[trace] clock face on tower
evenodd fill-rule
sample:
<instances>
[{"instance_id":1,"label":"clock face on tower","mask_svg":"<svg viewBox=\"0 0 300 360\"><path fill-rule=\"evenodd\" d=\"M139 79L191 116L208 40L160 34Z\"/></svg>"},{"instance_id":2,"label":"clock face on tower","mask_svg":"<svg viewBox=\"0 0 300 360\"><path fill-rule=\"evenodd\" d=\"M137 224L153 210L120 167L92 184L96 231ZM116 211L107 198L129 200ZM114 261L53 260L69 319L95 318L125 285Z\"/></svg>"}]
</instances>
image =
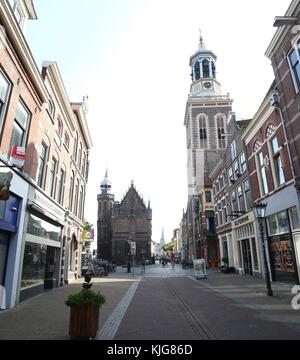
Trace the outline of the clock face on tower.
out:
<instances>
[{"instance_id":1,"label":"clock face on tower","mask_svg":"<svg viewBox=\"0 0 300 360\"><path fill-rule=\"evenodd\" d=\"M208 81L203 83L203 87L206 89L211 89L212 87L212 83Z\"/></svg>"}]
</instances>

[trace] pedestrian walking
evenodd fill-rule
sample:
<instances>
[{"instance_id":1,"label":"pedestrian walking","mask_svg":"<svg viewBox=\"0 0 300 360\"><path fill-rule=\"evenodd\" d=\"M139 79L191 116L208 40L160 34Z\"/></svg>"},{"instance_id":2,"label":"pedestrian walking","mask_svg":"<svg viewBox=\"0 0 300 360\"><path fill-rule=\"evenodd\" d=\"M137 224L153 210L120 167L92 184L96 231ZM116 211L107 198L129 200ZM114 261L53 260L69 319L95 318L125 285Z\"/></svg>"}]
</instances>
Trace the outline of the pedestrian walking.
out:
<instances>
[{"instance_id":1,"label":"pedestrian walking","mask_svg":"<svg viewBox=\"0 0 300 360\"><path fill-rule=\"evenodd\" d=\"M141 272L144 273L145 273L145 258L146 257L142 256L141 265Z\"/></svg>"}]
</instances>

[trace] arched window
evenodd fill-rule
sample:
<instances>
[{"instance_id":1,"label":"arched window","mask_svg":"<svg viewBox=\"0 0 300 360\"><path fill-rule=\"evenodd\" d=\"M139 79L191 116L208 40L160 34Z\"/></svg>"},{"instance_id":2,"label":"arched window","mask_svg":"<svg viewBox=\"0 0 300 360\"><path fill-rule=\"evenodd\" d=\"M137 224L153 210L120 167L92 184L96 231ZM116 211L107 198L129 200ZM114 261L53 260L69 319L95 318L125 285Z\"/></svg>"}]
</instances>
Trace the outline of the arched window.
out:
<instances>
[{"instance_id":1,"label":"arched window","mask_svg":"<svg viewBox=\"0 0 300 360\"><path fill-rule=\"evenodd\" d=\"M203 75L204 78L210 77L209 65L209 61L206 59L204 59L202 63Z\"/></svg>"},{"instance_id":2,"label":"arched window","mask_svg":"<svg viewBox=\"0 0 300 360\"><path fill-rule=\"evenodd\" d=\"M218 115L216 122L217 128L217 134L218 148L221 149L225 149L226 147L225 127L225 121L223 117L224 116Z\"/></svg>"},{"instance_id":3,"label":"arched window","mask_svg":"<svg viewBox=\"0 0 300 360\"><path fill-rule=\"evenodd\" d=\"M70 140L69 136L67 132L65 132L64 137L64 144L69 151Z\"/></svg>"},{"instance_id":4,"label":"arched window","mask_svg":"<svg viewBox=\"0 0 300 360\"><path fill-rule=\"evenodd\" d=\"M195 79L195 80L199 80L200 78L200 65L198 61L197 61L194 67Z\"/></svg>"},{"instance_id":5,"label":"arched window","mask_svg":"<svg viewBox=\"0 0 300 360\"><path fill-rule=\"evenodd\" d=\"M200 145L200 149L204 149L207 148L207 124L205 116L201 115L199 119L199 133Z\"/></svg>"},{"instance_id":6,"label":"arched window","mask_svg":"<svg viewBox=\"0 0 300 360\"><path fill-rule=\"evenodd\" d=\"M212 67L212 77L215 78L216 78L216 68L214 62L211 63Z\"/></svg>"},{"instance_id":7,"label":"arched window","mask_svg":"<svg viewBox=\"0 0 300 360\"><path fill-rule=\"evenodd\" d=\"M258 150L261 146L261 142L258 140L256 140L253 146L253 152L257 152Z\"/></svg>"},{"instance_id":8,"label":"arched window","mask_svg":"<svg viewBox=\"0 0 300 360\"><path fill-rule=\"evenodd\" d=\"M273 124L269 124L266 130L266 138L270 138L274 133L275 132L275 128Z\"/></svg>"}]
</instances>

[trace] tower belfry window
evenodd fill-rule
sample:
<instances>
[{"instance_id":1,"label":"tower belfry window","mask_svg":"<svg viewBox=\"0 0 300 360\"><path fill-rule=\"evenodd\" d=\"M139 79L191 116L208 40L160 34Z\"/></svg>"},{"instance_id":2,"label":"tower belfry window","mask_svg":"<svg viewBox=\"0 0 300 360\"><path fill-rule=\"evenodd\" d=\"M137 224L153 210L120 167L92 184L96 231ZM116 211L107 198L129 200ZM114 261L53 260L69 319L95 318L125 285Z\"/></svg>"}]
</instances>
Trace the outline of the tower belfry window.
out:
<instances>
[{"instance_id":1,"label":"tower belfry window","mask_svg":"<svg viewBox=\"0 0 300 360\"><path fill-rule=\"evenodd\" d=\"M205 149L207 146L207 135L206 118L203 116L202 115L199 119L199 135L200 145L200 149Z\"/></svg>"},{"instance_id":2,"label":"tower belfry window","mask_svg":"<svg viewBox=\"0 0 300 360\"><path fill-rule=\"evenodd\" d=\"M215 78L216 78L216 68L214 62L212 62L211 66L212 64L212 77Z\"/></svg>"},{"instance_id":3,"label":"tower belfry window","mask_svg":"<svg viewBox=\"0 0 300 360\"><path fill-rule=\"evenodd\" d=\"M197 61L194 67L195 79L195 80L199 80L200 78L200 65L198 61Z\"/></svg>"},{"instance_id":4,"label":"tower belfry window","mask_svg":"<svg viewBox=\"0 0 300 360\"><path fill-rule=\"evenodd\" d=\"M203 77L205 78L210 77L209 65L209 61L206 59L204 59L202 63L203 73Z\"/></svg>"},{"instance_id":5,"label":"tower belfry window","mask_svg":"<svg viewBox=\"0 0 300 360\"><path fill-rule=\"evenodd\" d=\"M217 118L217 129L218 147L219 149L223 149L226 148L226 137L224 136L225 134L225 122L223 117L219 115Z\"/></svg>"}]
</instances>

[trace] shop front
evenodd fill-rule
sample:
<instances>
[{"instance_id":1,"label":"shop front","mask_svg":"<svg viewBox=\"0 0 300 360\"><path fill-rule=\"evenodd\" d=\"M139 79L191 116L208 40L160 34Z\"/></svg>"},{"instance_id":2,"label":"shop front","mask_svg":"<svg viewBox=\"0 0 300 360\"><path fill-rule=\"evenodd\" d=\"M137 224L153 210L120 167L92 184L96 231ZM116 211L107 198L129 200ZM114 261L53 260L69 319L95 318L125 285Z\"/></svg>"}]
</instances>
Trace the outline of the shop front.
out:
<instances>
[{"instance_id":1,"label":"shop front","mask_svg":"<svg viewBox=\"0 0 300 360\"><path fill-rule=\"evenodd\" d=\"M10 174L10 179L9 196L4 200L0 200L0 310L3 310L12 308L17 304L17 299L19 276L19 270L20 256L23 238L23 230L28 192L29 186L26 180L16 172L5 166L7 164L0 162L1 169L0 174L1 184L3 184L2 178Z\"/></svg>"},{"instance_id":2,"label":"shop front","mask_svg":"<svg viewBox=\"0 0 300 360\"><path fill-rule=\"evenodd\" d=\"M245 215L233 221L232 224L234 243L234 249L235 267L238 274L244 275L248 275L257 277L261 278L262 276L261 272L259 244L256 229L255 217L252 211Z\"/></svg>"},{"instance_id":3,"label":"shop front","mask_svg":"<svg viewBox=\"0 0 300 360\"><path fill-rule=\"evenodd\" d=\"M272 280L281 282L298 283L298 274L297 269L296 256L293 239L293 230L299 228L297 213L297 208L293 207L268 216L267 218L268 240L269 249L271 266Z\"/></svg>"},{"instance_id":4,"label":"shop front","mask_svg":"<svg viewBox=\"0 0 300 360\"><path fill-rule=\"evenodd\" d=\"M60 286L60 272L61 260L62 234L64 213L60 208L43 194L36 190L29 195L26 229L24 236L24 244L23 259L21 269L20 296L20 301L23 301L42 292L46 289L50 289Z\"/></svg>"}]
</instances>

